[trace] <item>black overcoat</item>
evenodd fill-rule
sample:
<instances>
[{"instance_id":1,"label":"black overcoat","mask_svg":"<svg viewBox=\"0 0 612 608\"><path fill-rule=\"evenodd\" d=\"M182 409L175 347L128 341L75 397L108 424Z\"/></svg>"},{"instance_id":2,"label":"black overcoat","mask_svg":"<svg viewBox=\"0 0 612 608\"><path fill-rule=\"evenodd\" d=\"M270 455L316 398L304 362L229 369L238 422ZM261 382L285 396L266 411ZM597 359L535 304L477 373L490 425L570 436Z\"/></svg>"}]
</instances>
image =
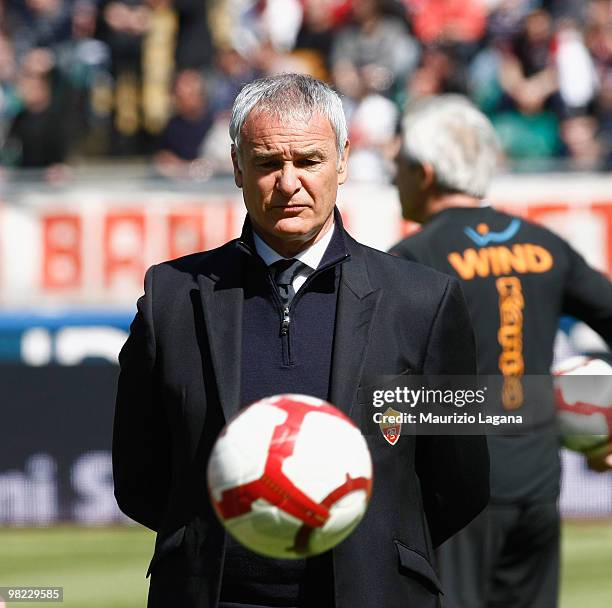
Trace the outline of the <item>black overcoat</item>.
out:
<instances>
[{"instance_id":1,"label":"black overcoat","mask_svg":"<svg viewBox=\"0 0 612 608\"><path fill-rule=\"evenodd\" d=\"M149 606L169 608L213 608L217 606L226 535L213 512L206 492L205 475L208 456L221 427L239 409L242 311L245 257L237 239L219 248L156 265L149 270L130 335L120 355L121 368L116 407L113 444L113 467L116 499L122 511L158 534L150 569ZM379 432L366 434L374 465L374 484L369 508L359 527L333 551L336 608L426 608L439 606L440 585L433 564L433 548L466 524L484 507L488 499L488 454L484 437L403 437L392 447ZM359 391L362 379L384 374L476 374L474 335L458 281L425 267L363 246L344 233L348 257L341 267L333 347L330 400L361 426L367 418Z\"/></svg>"}]
</instances>

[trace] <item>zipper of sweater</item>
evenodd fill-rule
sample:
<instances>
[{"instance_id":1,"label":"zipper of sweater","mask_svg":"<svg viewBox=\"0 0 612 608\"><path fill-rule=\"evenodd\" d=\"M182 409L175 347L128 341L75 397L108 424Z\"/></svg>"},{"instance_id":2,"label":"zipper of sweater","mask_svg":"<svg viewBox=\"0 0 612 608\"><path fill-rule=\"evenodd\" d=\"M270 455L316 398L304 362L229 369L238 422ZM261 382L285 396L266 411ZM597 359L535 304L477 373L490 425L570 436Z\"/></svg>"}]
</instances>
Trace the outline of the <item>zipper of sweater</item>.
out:
<instances>
[{"instance_id":1,"label":"zipper of sweater","mask_svg":"<svg viewBox=\"0 0 612 608\"><path fill-rule=\"evenodd\" d=\"M290 311L288 306L283 307L283 317L281 325L281 336L287 336L289 332L290 322Z\"/></svg>"}]
</instances>

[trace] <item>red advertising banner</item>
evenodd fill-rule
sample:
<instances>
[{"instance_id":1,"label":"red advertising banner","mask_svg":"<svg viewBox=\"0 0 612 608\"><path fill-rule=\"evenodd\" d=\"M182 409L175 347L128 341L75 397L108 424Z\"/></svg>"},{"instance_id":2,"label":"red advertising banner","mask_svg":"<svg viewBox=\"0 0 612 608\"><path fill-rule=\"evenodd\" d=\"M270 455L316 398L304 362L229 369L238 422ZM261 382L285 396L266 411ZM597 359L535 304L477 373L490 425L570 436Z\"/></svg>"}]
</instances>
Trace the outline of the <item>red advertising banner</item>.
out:
<instances>
[{"instance_id":1,"label":"red advertising banner","mask_svg":"<svg viewBox=\"0 0 612 608\"><path fill-rule=\"evenodd\" d=\"M131 305L141 292L144 273L151 264L219 246L239 235L245 213L240 191L228 180L209 192L205 189L194 198L194 193L175 190L146 192L126 183L124 191L119 185L111 192L89 185L63 194L61 204L53 192L23 193L0 209L0 307L13 308L25 305ZM612 271L612 178L590 177L553 179L549 176L507 177L494 184L490 200L494 205L545 225L565 238L595 266L606 272ZM358 241L385 251L402 238L418 229L416 225L402 220L396 192L392 186L372 184L349 184L340 189L338 204L347 228Z\"/></svg>"}]
</instances>

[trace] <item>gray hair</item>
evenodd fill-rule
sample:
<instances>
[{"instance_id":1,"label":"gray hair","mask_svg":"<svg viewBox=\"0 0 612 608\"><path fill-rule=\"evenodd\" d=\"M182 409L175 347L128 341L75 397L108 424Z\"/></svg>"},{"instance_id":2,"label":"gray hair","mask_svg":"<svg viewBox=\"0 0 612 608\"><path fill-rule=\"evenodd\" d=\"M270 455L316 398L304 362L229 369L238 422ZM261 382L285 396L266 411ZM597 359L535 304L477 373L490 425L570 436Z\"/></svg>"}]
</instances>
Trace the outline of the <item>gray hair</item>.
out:
<instances>
[{"instance_id":1,"label":"gray hair","mask_svg":"<svg viewBox=\"0 0 612 608\"><path fill-rule=\"evenodd\" d=\"M338 154L338 162L340 163L348 136L346 120L340 98L328 85L307 75L297 74L281 74L256 80L244 86L234 101L229 128L230 136L238 156L240 156L241 130L253 108L278 117L310 120L313 114L319 113L328 119L335 134Z\"/></svg>"},{"instance_id":2,"label":"gray hair","mask_svg":"<svg viewBox=\"0 0 612 608\"><path fill-rule=\"evenodd\" d=\"M402 120L402 154L408 159L422 165L428 164L433 167L437 186L445 190L464 193L479 198L484 197L491 180L497 169L500 147L496 134L488 118L473 105L468 99L460 95L448 94L417 101L408 107Z\"/></svg>"}]
</instances>

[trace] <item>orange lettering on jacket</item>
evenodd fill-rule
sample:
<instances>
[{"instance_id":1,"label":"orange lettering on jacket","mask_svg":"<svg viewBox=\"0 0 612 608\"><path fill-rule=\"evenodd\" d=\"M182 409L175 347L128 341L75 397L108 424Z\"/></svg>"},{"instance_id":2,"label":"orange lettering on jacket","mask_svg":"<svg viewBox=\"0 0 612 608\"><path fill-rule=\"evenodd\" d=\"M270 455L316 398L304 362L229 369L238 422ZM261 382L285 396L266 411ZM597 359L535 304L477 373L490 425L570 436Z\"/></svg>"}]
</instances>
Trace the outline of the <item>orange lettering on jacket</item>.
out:
<instances>
[{"instance_id":1,"label":"orange lettering on jacket","mask_svg":"<svg viewBox=\"0 0 612 608\"><path fill-rule=\"evenodd\" d=\"M520 408L523 403L523 387L520 379L524 372L523 345L523 310L525 305L520 278L511 276L497 279L496 286L499 297L499 306L500 324L497 337L502 350L499 360L499 368L504 377L504 383L502 395L502 401L505 408L511 410Z\"/></svg>"},{"instance_id":2,"label":"orange lettering on jacket","mask_svg":"<svg viewBox=\"0 0 612 608\"><path fill-rule=\"evenodd\" d=\"M542 273L551 269L555 263L549 251L541 246L529 243L515 244L510 248L506 246L494 246L477 249L469 248L461 252L449 252L448 261L463 280L471 280L477 277L500 276L509 274L513 272L520 274L533 273Z\"/></svg>"}]
</instances>

